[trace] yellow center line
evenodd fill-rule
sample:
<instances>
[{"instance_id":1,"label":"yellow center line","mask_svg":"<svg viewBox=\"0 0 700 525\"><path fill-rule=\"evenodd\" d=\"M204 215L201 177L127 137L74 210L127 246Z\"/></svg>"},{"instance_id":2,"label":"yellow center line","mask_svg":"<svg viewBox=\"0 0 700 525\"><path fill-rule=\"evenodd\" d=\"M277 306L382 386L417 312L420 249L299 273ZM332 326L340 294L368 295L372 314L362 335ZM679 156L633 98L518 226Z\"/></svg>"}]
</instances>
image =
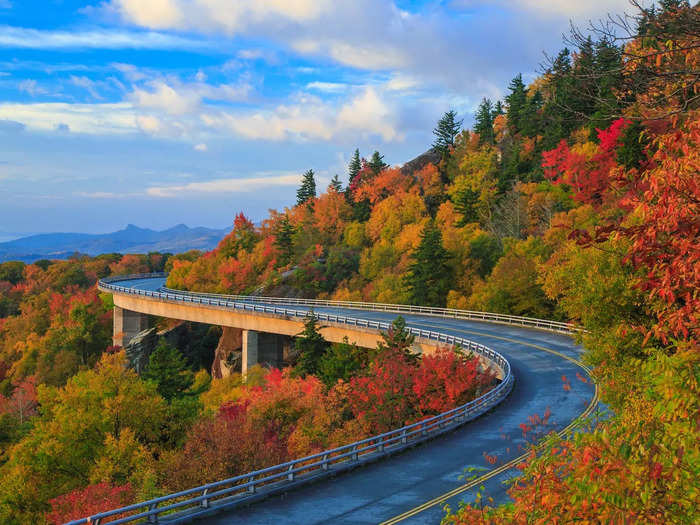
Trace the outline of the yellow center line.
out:
<instances>
[{"instance_id":1,"label":"yellow center line","mask_svg":"<svg viewBox=\"0 0 700 525\"><path fill-rule=\"evenodd\" d=\"M403 513L381 523L380 525L390 525L400 522L416 515L423 511L442 503L455 496L467 491L512 468L527 458L529 451L520 456L452 490ZM563 358L575 364L584 370L590 376L591 370L581 362L560 352L535 344L515 339L474 331L449 329L460 333L483 336L531 347ZM594 395L585 411L574 420L565 428L557 433L561 438L581 424L582 420L591 414L598 402L599 396L598 386L594 383ZM440 325L428 323L424 323L435 327L446 328ZM538 445L535 449L541 449L543 445Z\"/></svg>"}]
</instances>

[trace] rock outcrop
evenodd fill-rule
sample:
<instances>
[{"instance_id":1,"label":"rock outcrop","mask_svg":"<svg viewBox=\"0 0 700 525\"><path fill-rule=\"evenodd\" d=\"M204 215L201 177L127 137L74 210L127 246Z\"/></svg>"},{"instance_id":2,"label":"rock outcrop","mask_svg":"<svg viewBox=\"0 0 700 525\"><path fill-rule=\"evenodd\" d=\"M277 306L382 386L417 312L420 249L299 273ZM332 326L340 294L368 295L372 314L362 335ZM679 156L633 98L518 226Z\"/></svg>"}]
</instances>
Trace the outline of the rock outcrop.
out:
<instances>
[{"instance_id":1,"label":"rock outcrop","mask_svg":"<svg viewBox=\"0 0 700 525\"><path fill-rule=\"evenodd\" d=\"M242 342L242 330L237 328L223 327L219 341L214 353L214 358L211 369L211 378L218 379L229 376L233 372L240 372L241 366Z\"/></svg>"}]
</instances>

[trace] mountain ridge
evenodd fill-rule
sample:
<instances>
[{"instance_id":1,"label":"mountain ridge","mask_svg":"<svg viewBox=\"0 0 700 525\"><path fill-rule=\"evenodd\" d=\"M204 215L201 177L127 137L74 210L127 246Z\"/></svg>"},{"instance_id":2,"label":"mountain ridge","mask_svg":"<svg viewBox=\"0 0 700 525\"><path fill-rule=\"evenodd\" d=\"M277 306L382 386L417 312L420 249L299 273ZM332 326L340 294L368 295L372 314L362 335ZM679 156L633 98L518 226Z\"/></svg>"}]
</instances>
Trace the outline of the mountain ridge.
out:
<instances>
[{"instance_id":1,"label":"mountain ridge","mask_svg":"<svg viewBox=\"0 0 700 525\"><path fill-rule=\"evenodd\" d=\"M57 259L65 259L77 253L93 256L105 253L145 253L153 251L179 253L191 250L212 250L230 229L215 229L203 227L189 227L182 223L163 230L155 230L148 228L142 228L130 223L123 229L108 233L96 234L65 232L42 233L28 236L0 243L0 261L17 260L30 263L42 258Z\"/></svg>"}]
</instances>

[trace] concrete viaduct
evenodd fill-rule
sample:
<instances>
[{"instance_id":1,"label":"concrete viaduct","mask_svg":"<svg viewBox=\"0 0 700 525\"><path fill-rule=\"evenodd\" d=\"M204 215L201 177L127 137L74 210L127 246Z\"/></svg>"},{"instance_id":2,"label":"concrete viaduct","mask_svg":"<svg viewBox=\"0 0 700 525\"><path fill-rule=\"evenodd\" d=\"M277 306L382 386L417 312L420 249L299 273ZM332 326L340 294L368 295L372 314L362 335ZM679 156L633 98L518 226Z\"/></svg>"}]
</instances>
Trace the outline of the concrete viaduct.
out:
<instances>
[{"instance_id":1,"label":"concrete viaduct","mask_svg":"<svg viewBox=\"0 0 700 525\"><path fill-rule=\"evenodd\" d=\"M101 290L112 293L114 304L113 344L125 347L134 336L149 327L149 316L154 316L242 329L242 373L246 373L249 368L256 364L278 366L282 363L283 339L278 336L295 336L303 331L304 319L284 317L276 314L256 311L248 312L217 305L199 302L183 303L181 292L173 291L174 296L172 300L130 293L120 293L101 284ZM379 332L371 327L346 325L342 326L322 325L319 330L328 342L342 342L345 338L361 347L374 349L382 338ZM430 354L443 345L438 341L418 336L413 345L413 352ZM142 289L146 292L161 288L163 278L148 278L129 281L132 290ZM484 367L493 367L500 379L500 371L488 360L479 355Z\"/></svg>"}]
</instances>

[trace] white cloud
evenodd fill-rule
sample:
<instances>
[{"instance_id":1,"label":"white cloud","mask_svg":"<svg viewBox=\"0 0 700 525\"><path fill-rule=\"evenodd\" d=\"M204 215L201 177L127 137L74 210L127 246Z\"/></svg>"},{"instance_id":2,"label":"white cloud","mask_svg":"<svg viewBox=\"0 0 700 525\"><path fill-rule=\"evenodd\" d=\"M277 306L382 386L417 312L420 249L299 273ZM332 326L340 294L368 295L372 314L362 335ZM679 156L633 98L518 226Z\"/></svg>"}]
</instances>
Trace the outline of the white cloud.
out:
<instances>
[{"instance_id":1,"label":"white cloud","mask_svg":"<svg viewBox=\"0 0 700 525\"><path fill-rule=\"evenodd\" d=\"M194 150L198 151L199 152L204 152L208 151L208 147L207 144L203 143L199 143L194 146Z\"/></svg>"},{"instance_id":2,"label":"white cloud","mask_svg":"<svg viewBox=\"0 0 700 525\"><path fill-rule=\"evenodd\" d=\"M177 91L174 88L162 81L153 81L149 83L150 91L145 89L135 88L131 96L136 106L148 109L155 109L171 115L182 115L191 112L199 106L200 99L194 92L190 91L189 92Z\"/></svg>"},{"instance_id":3,"label":"white cloud","mask_svg":"<svg viewBox=\"0 0 700 525\"><path fill-rule=\"evenodd\" d=\"M176 1L168 0L118 0L111 5L125 18L138 25L148 27L160 29L178 27L184 22L183 17L183 13L179 8Z\"/></svg>"},{"instance_id":4,"label":"white cloud","mask_svg":"<svg viewBox=\"0 0 700 525\"><path fill-rule=\"evenodd\" d=\"M102 100L103 98L98 92L96 87L96 83L90 79L86 77L82 76L71 76L70 79L72 83L76 86L84 88L94 99Z\"/></svg>"},{"instance_id":5,"label":"white cloud","mask_svg":"<svg viewBox=\"0 0 700 525\"><path fill-rule=\"evenodd\" d=\"M270 50L264 49L243 49L238 51L236 55L239 59L244 60L263 60L270 64L275 64L279 62L279 59L276 53Z\"/></svg>"},{"instance_id":6,"label":"white cloud","mask_svg":"<svg viewBox=\"0 0 700 525\"><path fill-rule=\"evenodd\" d=\"M72 132L99 135L116 135L137 132L136 115L132 105L127 103L101 104L36 103L32 104L19 104L5 103L0 105L0 120L9 120L19 122L31 130L38 131L53 131L61 124L67 125Z\"/></svg>"},{"instance_id":7,"label":"white cloud","mask_svg":"<svg viewBox=\"0 0 700 525\"><path fill-rule=\"evenodd\" d=\"M253 88L245 79L237 84L231 84L213 85L202 82L188 84L175 80L170 83L161 79L147 82L148 90L137 86L129 96L136 106L147 109L161 111L169 115L180 115L191 114L200 108L204 100L211 100L229 102L238 102L246 100Z\"/></svg>"},{"instance_id":8,"label":"white cloud","mask_svg":"<svg viewBox=\"0 0 700 525\"><path fill-rule=\"evenodd\" d=\"M48 92L46 89L38 85L37 81L32 79L26 79L21 81L18 85L19 90L27 93L31 96L34 97L38 95L47 94Z\"/></svg>"},{"instance_id":9,"label":"white cloud","mask_svg":"<svg viewBox=\"0 0 700 525\"><path fill-rule=\"evenodd\" d=\"M151 0L147 2L142 0L112 0L105 8L119 13L124 20L145 27L156 29L179 29L214 30L232 34L239 33L252 25L271 20L289 21L298 23L317 19L324 12L334 7L332 0L263 0L230 2L230 0Z\"/></svg>"},{"instance_id":10,"label":"white cloud","mask_svg":"<svg viewBox=\"0 0 700 525\"><path fill-rule=\"evenodd\" d=\"M454 0L451 4L454 7L473 8L486 5L501 5L507 7L518 7L529 10L571 17L582 15L594 15L599 18L605 17L608 12L613 13L620 13L630 8L629 0L589 0L585 1L577 0Z\"/></svg>"},{"instance_id":11,"label":"white cloud","mask_svg":"<svg viewBox=\"0 0 700 525\"><path fill-rule=\"evenodd\" d=\"M392 112L385 102L380 97L375 88L366 88L363 93L341 109L338 118L338 128L352 130L359 133L370 130L379 135L387 142L401 138L392 121Z\"/></svg>"},{"instance_id":12,"label":"white cloud","mask_svg":"<svg viewBox=\"0 0 700 525\"><path fill-rule=\"evenodd\" d=\"M288 186L296 186L300 183L301 175L297 173L287 173L271 176L259 176L243 178L230 178L201 182L194 182L182 185L162 186L154 186L147 189L145 193L149 196L154 197L168 198L182 196L187 196L193 193L228 193L249 192L273 187Z\"/></svg>"},{"instance_id":13,"label":"white cloud","mask_svg":"<svg viewBox=\"0 0 700 525\"><path fill-rule=\"evenodd\" d=\"M419 86L420 82L415 78L399 73L394 75L384 84L384 88L390 91L407 91L415 88Z\"/></svg>"},{"instance_id":14,"label":"white cloud","mask_svg":"<svg viewBox=\"0 0 700 525\"><path fill-rule=\"evenodd\" d=\"M402 68L410 63L410 59L406 53L405 49L401 49L390 45L377 42L367 45L361 45L354 43L339 41L333 41L321 45L321 49L326 48L329 55L337 61L343 64L362 69L397 69Z\"/></svg>"},{"instance_id":15,"label":"white cloud","mask_svg":"<svg viewBox=\"0 0 700 525\"><path fill-rule=\"evenodd\" d=\"M349 86L343 83L327 82L314 81L307 84L305 89L309 89L323 92L332 93L338 93L343 92L347 90Z\"/></svg>"},{"instance_id":16,"label":"white cloud","mask_svg":"<svg viewBox=\"0 0 700 525\"><path fill-rule=\"evenodd\" d=\"M126 48L139 49L201 49L212 46L214 43L177 36L148 31L103 30L75 31L41 30L6 26L0 26L0 48L47 49L122 49Z\"/></svg>"},{"instance_id":17,"label":"white cloud","mask_svg":"<svg viewBox=\"0 0 700 525\"><path fill-rule=\"evenodd\" d=\"M245 113L222 112L202 114L202 120L205 125L213 129L231 132L241 137L258 140L271 140L280 141L289 139L312 140L331 140L338 137L379 136L386 141L401 140L402 136L396 129L395 116L393 111L375 88L366 86L356 97L339 107L314 96L306 94L298 94L292 104L280 105L272 111L268 110Z\"/></svg>"}]
</instances>

